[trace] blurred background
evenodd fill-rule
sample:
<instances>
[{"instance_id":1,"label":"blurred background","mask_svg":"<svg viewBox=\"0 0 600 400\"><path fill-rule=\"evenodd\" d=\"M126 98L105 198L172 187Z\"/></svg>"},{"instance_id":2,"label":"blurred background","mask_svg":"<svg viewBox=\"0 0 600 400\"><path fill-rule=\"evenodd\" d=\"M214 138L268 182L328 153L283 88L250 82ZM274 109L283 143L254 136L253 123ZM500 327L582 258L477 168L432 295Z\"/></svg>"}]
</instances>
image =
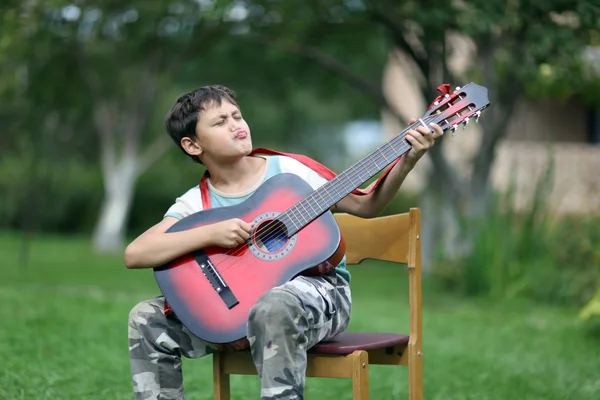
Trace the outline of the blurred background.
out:
<instances>
[{"instance_id":1,"label":"blurred background","mask_svg":"<svg viewBox=\"0 0 600 400\"><path fill-rule=\"evenodd\" d=\"M182 155L165 133L163 119L178 94L205 85L224 84L236 91L255 146L307 154L339 173L405 128L410 117L420 117L438 94L438 85L462 86L471 81L488 88L492 105L475 124L444 137L413 170L385 214L407 212L410 207L422 208L424 287L424 379L426 399L600 399L600 1L519 0L410 1L362 0L280 1L160 0L2 0L0 7L0 339L0 399L132 399L127 344L127 313L137 302L159 293L151 271L127 271L121 256L126 243L159 220L175 198L199 182L203 169ZM351 330L409 331L406 270L368 261L352 268L355 306ZM376 399L399 399L407 397L406 370L371 366L371 396ZM187 399L212 399L211 360L184 361ZM350 382L312 379L307 382L307 398L351 399ZM257 398L257 377L233 377L232 399Z\"/></svg>"}]
</instances>

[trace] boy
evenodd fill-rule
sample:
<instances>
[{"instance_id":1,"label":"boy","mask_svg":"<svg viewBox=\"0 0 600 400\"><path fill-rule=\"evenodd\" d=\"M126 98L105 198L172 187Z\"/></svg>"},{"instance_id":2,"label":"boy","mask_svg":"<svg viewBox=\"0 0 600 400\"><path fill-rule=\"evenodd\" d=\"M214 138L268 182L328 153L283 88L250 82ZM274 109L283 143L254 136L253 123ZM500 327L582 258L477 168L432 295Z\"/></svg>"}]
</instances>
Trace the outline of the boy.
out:
<instances>
[{"instance_id":1,"label":"boy","mask_svg":"<svg viewBox=\"0 0 600 400\"><path fill-rule=\"evenodd\" d=\"M300 276L262 296L251 310L247 325L247 336L252 356L261 380L261 400L303 399L307 350L320 341L329 339L344 331L349 324L351 307L350 278L344 259L329 275L314 277ZM235 94L224 86L208 86L182 95L173 106L166 120L166 130L181 150L195 161L205 165L209 174L203 184L207 184L212 208L242 202L267 179L278 173L289 172L299 175L316 189L328 180L293 157L281 155L268 156L253 154L250 130L237 104ZM160 297L138 303L130 312L128 333L133 387L136 399L183 399L181 356L196 358L210 354L214 347L191 334L174 315L165 312L164 297ZM179 220L202 209L203 203L200 187L196 185L176 200L160 222L135 239L127 248L124 255L127 268L150 268L163 265L179 256L210 245L233 248L248 240L252 227L247 221L233 219L185 231L165 234L166 230ZM410 170L443 132L433 124L434 133L423 127L408 132L407 138L413 148L391 169L385 179L368 195L349 194L336 205L337 210L366 218L377 216L389 202Z\"/></svg>"}]
</instances>

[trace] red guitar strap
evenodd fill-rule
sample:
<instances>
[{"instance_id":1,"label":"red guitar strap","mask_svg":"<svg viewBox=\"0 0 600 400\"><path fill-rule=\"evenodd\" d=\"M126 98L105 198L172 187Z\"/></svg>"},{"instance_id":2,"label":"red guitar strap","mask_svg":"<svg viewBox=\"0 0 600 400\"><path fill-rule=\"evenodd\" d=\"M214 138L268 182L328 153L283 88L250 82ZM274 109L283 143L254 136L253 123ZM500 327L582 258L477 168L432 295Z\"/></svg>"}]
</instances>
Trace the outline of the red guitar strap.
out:
<instances>
[{"instance_id":1,"label":"red guitar strap","mask_svg":"<svg viewBox=\"0 0 600 400\"><path fill-rule=\"evenodd\" d=\"M315 171L328 180L333 179L337 174L320 163L304 155L298 154L281 152L265 148L256 148L249 155L279 155L293 158ZM351 193L358 195L366 195L372 193L384 180L392 169L400 160L402 155L386 168L380 177L371 185L366 189L354 189ZM200 189L203 209L207 209L211 208L210 194L207 182L209 174L207 170L202 178L199 185ZM437 90L443 94L438 96L430 105L429 110L433 106L434 102L441 100L446 94L451 95L449 83L438 86ZM164 311L166 315L172 312L172 310L165 298L165 302Z\"/></svg>"}]
</instances>

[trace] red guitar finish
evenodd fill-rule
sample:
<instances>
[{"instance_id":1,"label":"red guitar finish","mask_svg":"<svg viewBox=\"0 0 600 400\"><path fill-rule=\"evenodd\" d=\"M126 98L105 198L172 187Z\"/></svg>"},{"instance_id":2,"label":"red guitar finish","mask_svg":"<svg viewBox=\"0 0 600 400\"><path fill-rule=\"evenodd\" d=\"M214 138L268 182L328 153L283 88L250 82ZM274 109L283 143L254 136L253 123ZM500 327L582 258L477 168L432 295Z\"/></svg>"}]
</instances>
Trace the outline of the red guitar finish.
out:
<instances>
[{"instance_id":1,"label":"red guitar finish","mask_svg":"<svg viewBox=\"0 0 600 400\"><path fill-rule=\"evenodd\" d=\"M175 314L190 331L203 340L220 345L244 339L246 335L246 324L250 309L265 292L290 280L300 274L316 274L328 272L338 264L344 253L343 242L335 219L329 209L339 201L411 149L411 145L406 139L406 132L419 126L430 128L429 124L435 123L445 130L451 129L454 133L459 125L466 125L471 117L478 119L482 110L489 106L487 89L472 82L437 98L422 118L355 164L316 190L298 176L291 174L279 174L268 180L244 202L235 206L209 209L190 215L173 225L167 232L182 231L236 217L255 224L250 240L238 248L231 250L213 247L196 251L155 270L155 277L160 288Z\"/></svg>"},{"instance_id":2,"label":"red guitar finish","mask_svg":"<svg viewBox=\"0 0 600 400\"><path fill-rule=\"evenodd\" d=\"M329 260L330 270L335 267L343 255L337 254L340 247L340 232L334 217L327 211L290 238L284 237L282 229L273 229L277 222L275 218L313 192L312 187L294 174L279 174L268 180L248 199L239 205L205 210L186 217L171 227L168 232L185 230L233 218L239 218L247 222L254 221L255 225L250 243L245 244L236 249L225 249L218 247L209 247L173 261L169 266L155 270L155 277L162 292L177 316L190 331L206 341L219 344L233 342L246 336L246 323L250 309L265 291L291 280L295 275L317 273L314 267ZM260 247L261 241L279 238L284 239L269 251ZM295 229L293 218L282 218L281 226L288 232Z\"/></svg>"}]
</instances>

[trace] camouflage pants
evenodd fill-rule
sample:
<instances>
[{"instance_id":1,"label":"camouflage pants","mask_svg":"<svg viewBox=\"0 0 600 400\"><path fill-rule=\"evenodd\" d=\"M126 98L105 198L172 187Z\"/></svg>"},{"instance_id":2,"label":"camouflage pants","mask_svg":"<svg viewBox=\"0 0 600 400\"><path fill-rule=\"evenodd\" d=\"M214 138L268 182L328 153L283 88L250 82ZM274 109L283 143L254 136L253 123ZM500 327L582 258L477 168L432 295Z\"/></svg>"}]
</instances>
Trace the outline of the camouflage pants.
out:
<instances>
[{"instance_id":1,"label":"camouflage pants","mask_svg":"<svg viewBox=\"0 0 600 400\"><path fill-rule=\"evenodd\" d=\"M329 339L345 330L349 324L351 308L351 299L349 286L345 280L333 274L321 277L299 277L264 294L251 310L247 325L247 335L253 359L261 380L261 400L290 399L303 399L307 355L306 351L319 342ZM130 312L128 334L133 388L136 399L154 400L184 399L181 355L188 358L199 358L213 352L213 346L202 341L186 329L177 318L163 315L164 298L159 297L138 303Z\"/></svg>"}]
</instances>

